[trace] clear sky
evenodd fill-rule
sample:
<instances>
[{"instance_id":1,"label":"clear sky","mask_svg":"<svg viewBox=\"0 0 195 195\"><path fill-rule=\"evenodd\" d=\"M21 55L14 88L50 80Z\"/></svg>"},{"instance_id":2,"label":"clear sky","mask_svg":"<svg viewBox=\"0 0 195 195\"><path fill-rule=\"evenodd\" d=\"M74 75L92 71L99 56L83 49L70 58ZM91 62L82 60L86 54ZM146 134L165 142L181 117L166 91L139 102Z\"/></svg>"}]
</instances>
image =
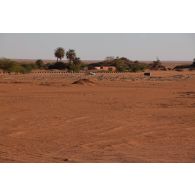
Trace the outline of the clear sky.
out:
<instances>
[{"instance_id":1,"label":"clear sky","mask_svg":"<svg viewBox=\"0 0 195 195\"><path fill-rule=\"evenodd\" d=\"M55 48L62 47L66 50L69 49L74 49L79 57L84 60L101 60L108 56L113 56L126 57L133 60L153 60L158 57L162 60L192 60L195 56L195 34L171 34L167 33L157 34L138 33L114 34L99 33L95 34L77 33L79 34L68 34L64 33L60 34L49 34L41 33L43 34L36 33L28 34L0 34L0 57L19 59L55 59L53 52L54 53Z\"/></svg>"}]
</instances>

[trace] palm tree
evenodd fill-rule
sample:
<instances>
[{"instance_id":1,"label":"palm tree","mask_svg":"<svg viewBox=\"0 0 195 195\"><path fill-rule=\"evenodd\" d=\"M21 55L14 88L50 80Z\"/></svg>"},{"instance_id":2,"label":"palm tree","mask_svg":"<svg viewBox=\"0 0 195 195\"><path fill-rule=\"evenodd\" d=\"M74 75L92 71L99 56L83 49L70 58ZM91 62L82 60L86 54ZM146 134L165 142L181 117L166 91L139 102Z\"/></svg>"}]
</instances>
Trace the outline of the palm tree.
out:
<instances>
[{"instance_id":1,"label":"palm tree","mask_svg":"<svg viewBox=\"0 0 195 195\"><path fill-rule=\"evenodd\" d=\"M69 63L72 64L76 57L76 55L75 50L71 49L70 49L66 52L66 56L68 60L69 58Z\"/></svg>"},{"instance_id":2,"label":"palm tree","mask_svg":"<svg viewBox=\"0 0 195 195\"><path fill-rule=\"evenodd\" d=\"M79 57L76 57L73 61L74 65L80 65L81 63L81 61Z\"/></svg>"},{"instance_id":3,"label":"palm tree","mask_svg":"<svg viewBox=\"0 0 195 195\"><path fill-rule=\"evenodd\" d=\"M65 51L62 47L58 47L55 51L55 53L54 54L57 59L57 63L59 58L61 60L63 57L64 59Z\"/></svg>"},{"instance_id":4,"label":"palm tree","mask_svg":"<svg viewBox=\"0 0 195 195\"><path fill-rule=\"evenodd\" d=\"M79 72L81 64L81 62L80 58L76 57L71 61L73 62L69 63L69 70L75 72Z\"/></svg>"}]
</instances>

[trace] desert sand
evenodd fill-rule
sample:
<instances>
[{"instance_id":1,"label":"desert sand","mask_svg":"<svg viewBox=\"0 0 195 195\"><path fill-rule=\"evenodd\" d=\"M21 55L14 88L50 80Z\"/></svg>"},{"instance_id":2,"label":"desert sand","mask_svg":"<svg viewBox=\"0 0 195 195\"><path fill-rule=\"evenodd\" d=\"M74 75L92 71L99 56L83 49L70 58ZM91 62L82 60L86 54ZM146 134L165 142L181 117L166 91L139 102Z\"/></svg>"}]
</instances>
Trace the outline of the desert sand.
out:
<instances>
[{"instance_id":1,"label":"desert sand","mask_svg":"<svg viewBox=\"0 0 195 195\"><path fill-rule=\"evenodd\" d=\"M0 74L0 162L195 162L195 72L185 71L180 72L174 71L153 71L151 77L144 77L143 73L138 73L98 74L94 76L79 74L45 73L41 74L35 73L20 75ZM74 82L84 78L90 81L82 80Z\"/></svg>"}]
</instances>

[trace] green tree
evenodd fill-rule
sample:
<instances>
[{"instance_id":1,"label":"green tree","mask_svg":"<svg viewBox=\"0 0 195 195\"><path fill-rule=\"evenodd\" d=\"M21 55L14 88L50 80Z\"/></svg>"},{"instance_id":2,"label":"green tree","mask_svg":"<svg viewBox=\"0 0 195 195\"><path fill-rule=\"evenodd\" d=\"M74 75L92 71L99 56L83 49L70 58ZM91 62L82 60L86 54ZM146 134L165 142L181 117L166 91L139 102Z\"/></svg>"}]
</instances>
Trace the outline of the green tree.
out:
<instances>
[{"instance_id":1,"label":"green tree","mask_svg":"<svg viewBox=\"0 0 195 195\"><path fill-rule=\"evenodd\" d=\"M123 72L128 70L128 68L129 68L127 63L126 60L125 60L121 58L117 59L116 59L113 64L116 68L118 70L116 71Z\"/></svg>"},{"instance_id":2,"label":"green tree","mask_svg":"<svg viewBox=\"0 0 195 195\"><path fill-rule=\"evenodd\" d=\"M73 60L73 64L76 65L80 65L81 63L81 61L79 57L77 57Z\"/></svg>"},{"instance_id":3,"label":"green tree","mask_svg":"<svg viewBox=\"0 0 195 195\"><path fill-rule=\"evenodd\" d=\"M69 64L72 65L74 60L75 60L76 56L75 50L71 49L70 49L66 52L66 56L69 61Z\"/></svg>"},{"instance_id":4,"label":"green tree","mask_svg":"<svg viewBox=\"0 0 195 195\"><path fill-rule=\"evenodd\" d=\"M80 70L81 65L81 61L79 57L75 57L75 59L73 59L73 62L70 66L70 70L74 71L75 72L79 72Z\"/></svg>"},{"instance_id":5,"label":"green tree","mask_svg":"<svg viewBox=\"0 0 195 195\"><path fill-rule=\"evenodd\" d=\"M81 58L75 57L72 62L73 63L69 63L69 71L78 72L79 72L81 67L82 63L80 59Z\"/></svg>"},{"instance_id":6,"label":"green tree","mask_svg":"<svg viewBox=\"0 0 195 195\"><path fill-rule=\"evenodd\" d=\"M39 59L35 62L35 63L38 68L42 68L44 64L43 60Z\"/></svg>"},{"instance_id":7,"label":"green tree","mask_svg":"<svg viewBox=\"0 0 195 195\"><path fill-rule=\"evenodd\" d=\"M63 57L64 59L65 54L65 50L61 47L59 47L56 49L54 54L57 59L57 63L59 58L61 60Z\"/></svg>"}]
</instances>

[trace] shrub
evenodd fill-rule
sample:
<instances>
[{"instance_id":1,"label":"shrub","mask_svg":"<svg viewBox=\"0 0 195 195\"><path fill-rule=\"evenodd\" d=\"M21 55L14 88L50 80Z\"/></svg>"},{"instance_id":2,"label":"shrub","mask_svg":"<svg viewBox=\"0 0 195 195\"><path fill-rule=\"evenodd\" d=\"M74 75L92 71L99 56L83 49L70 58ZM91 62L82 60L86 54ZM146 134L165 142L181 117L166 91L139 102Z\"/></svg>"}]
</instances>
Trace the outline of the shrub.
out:
<instances>
[{"instance_id":1,"label":"shrub","mask_svg":"<svg viewBox=\"0 0 195 195\"><path fill-rule=\"evenodd\" d=\"M80 66L78 66L80 65L70 64L68 69L70 70L68 71L75 72L79 72L80 70Z\"/></svg>"},{"instance_id":2,"label":"shrub","mask_svg":"<svg viewBox=\"0 0 195 195\"><path fill-rule=\"evenodd\" d=\"M79 72L82 64L82 61L79 59L81 58L75 57L72 62L71 64L69 61L69 71L78 72Z\"/></svg>"},{"instance_id":3,"label":"shrub","mask_svg":"<svg viewBox=\"0 0 195 195\"><path fill-rule=\"evenodd\" d=\"M4 59L6 58L0 60L0 68L5 71L10 69L12 66L16 66L17 64L17 63L8 59Z\"/></svg>"},{"instance_id":4,"label":"shrub","mask_svg":"<svg viewBox=\"0 0 195 195\"><path fill-rule=\"evenodd\" d=\"M112 66L116 67L116 70L120 72L125 72L129 71L132 72L143 71L146 67L147 69L148 65L143 63L141 63L138 61L132 61L124 57L120 58L119 57L111 61L106 60L106 61L99 62L94 64L90 64L89 67L91 69L98 66Z\"/></svg>"},{"instance_id":5,"label":"shrub","mask_svg":"<svg viewBox=\"0 0 195 195\"><path fill-rule=\"evenodd\" d=\"M166 67L162 65L161 61L158 59L155 61L153 61L152 65L151 63L149 68L152 70L162 70L166 71Z\"/></svg>"},{"instance_id":6,"label":"shrub","mask_svg":"<svg viewBox=\"0 0 195 195\"><path fill-rule=\"evenodd\" d=\"M81 63L80 68L80 70L87 70L88 69L88 65L87 64Z\"/></svg>"},{"instance_id":7,"label":"shrub","mask_svg":"<svg viewBox=\"0 0 195 195\"><path fill-rule=\"evenodd\" d=\"M37 68L42 69L44 65L44 64L43 60L39 59L35 62L35 63L37 67Z\"/></svg>"},{"instance_id":8,"label":"shrub","mask_svg":"<svg viewBox=\"0 0 195 195\"><path fill-rule=\"evenodd\" d=\"M27 73L31 71L34 67L34 64L20 64L17 62L12 60L6 59L1 59L0 62L0 69L1 69L6 72L10 72L23 73Z\"/></svg>"},{"instance_id":9,"label":"shrub","mask_svg":"<svg viewBox=\"0 0 195 195\"><path fill-rule=\"evenodd\" d=\"M65 63L61 62L57 62L53 64L49 64L48 67L48 69L54 69L63 70L68 68L68 65Z\"/></svg>"},{"instance_id":10,"label":"shrub","mask_svg":"<svg viewBox=\"0 0 195 195\"><path fill-rule=\"evenodd\" d=\"M130 67L129 65L129 70L130 72L134 72L145 71L143 70L147 67L146 66L142 64L136 64L138 63L134 64L133 63Z\"/></svg>"}]
</instances>

